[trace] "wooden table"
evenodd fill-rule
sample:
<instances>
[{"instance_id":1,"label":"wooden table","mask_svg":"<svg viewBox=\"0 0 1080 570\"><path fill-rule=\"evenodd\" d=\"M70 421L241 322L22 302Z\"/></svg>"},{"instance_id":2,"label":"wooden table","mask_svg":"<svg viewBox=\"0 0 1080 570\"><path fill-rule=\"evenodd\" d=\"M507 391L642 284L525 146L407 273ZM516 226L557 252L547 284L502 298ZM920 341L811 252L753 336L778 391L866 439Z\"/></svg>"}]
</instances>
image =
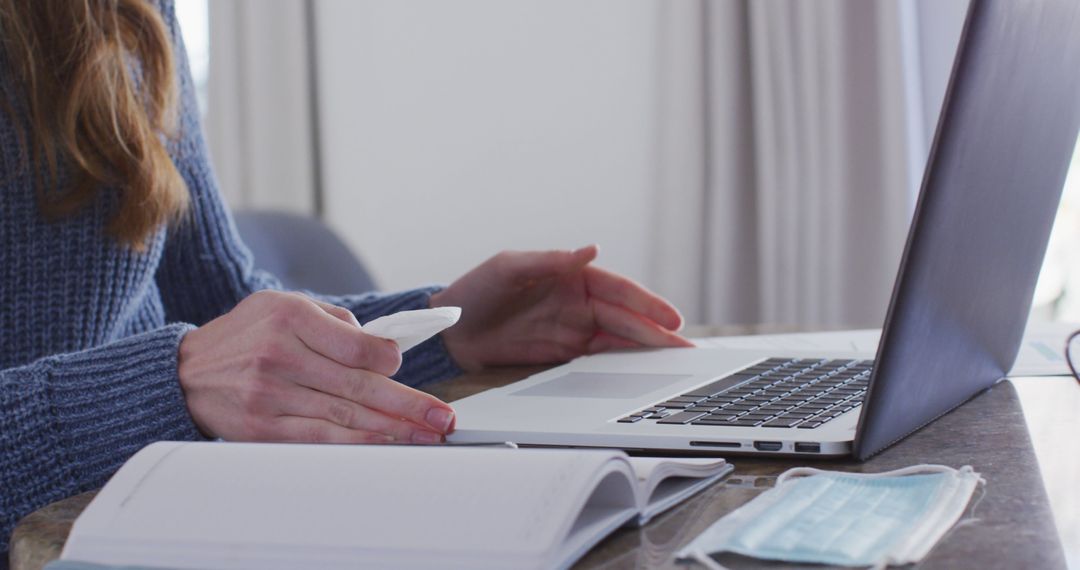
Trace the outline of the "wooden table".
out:
<instances>
[{"instance_id":1,"label":"wooden table","mask_svg":"<svg viewBox=\"0 0 1080 570\"><path fill-rule=\"evenodd\" d=\"M983 497L970 505L966 516L975 519L952 530L923 562L921 568L1067 568L1067 559L1080 564L1080 444L1074 439L1080 432L1080 385L1072 378L1025 378L1000 384L863 464L840 459L813 463L822 468L858 472L878 472L921 463L938 463L957 467L970 464L988 480ZM603 541L579 562L577 568L676 568L673 553L719 518L770 487L778 473L807 461L730 456L736 468L733 475L640 529L622 529ZM36 570L58 556L73 521L94 495L88 492L48 506L24 518L16 528L11 541L11 570ZM509 368L468 375L430 388L429 392L450 401L520 379L542 368ZM797 567L726 555L717 559L728 568ZM729 334L747 331L724 329ZM694 567L680 562L679 568Z\"/></svg>"}]
</instances>

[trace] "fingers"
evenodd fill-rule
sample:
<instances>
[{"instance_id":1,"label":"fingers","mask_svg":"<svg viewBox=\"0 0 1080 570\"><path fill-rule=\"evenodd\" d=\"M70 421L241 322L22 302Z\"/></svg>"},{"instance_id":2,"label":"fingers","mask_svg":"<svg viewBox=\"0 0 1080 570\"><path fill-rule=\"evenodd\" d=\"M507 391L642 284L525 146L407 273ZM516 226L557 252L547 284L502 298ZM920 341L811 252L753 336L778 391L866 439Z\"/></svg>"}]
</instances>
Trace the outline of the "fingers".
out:
<instances>
[{"instance_id":1,"label":"fingers","mask_svg":"<svg viewBox=\"0 0 1080 570\"><path fill-rule=\"evenodd\" d=\"M688 347L693 345L690 341L659 325L655 322L627 309L593 297L590 301L592 306L596 325L603 331L611 335L646 346L663 347Z\"/></svg>"},{"instance_id":2,"label":"fingers","mask_svg":"<svg viewBox=\"0 0 1080 570\"><path fill-rule=\"evenodd\" d=\"M291 380L300 385L358 404L395 420L402 418L418 426L440 434L450 433L454 428L455 416L451 407L435 397L399 383L387 377L364 370L349 368L321 358L307 364L304 371L296 374Z\"/></svg>"},{"instance_id":3,"label":"fingers","mask_svg":"<svg viewBox=\"0 0 1080 570\"><path fill-rule=\"evenodd\" d=\"M309 300L317 305L329 314L342 321L353 325L357 327L361 326L354 314L349 310L339 306L313 299L308 298Z\"/></svg>"},{"instance_id":4,"label":"fingers","mask_svg":"<svg viewBox=\"0 0 1080 570\"><path fill-rule=\"evenodd\" d=\"M310 389L297 390L283 405L283 412L289 416L297 416L330 421L336 425L357 431L386 435L392 442L429 444L442 442L444 436L425 427L401 418L388 416L378 411L343 398Z\"/></svg>"},{"instance_id":5,"label":"fingers","mask_svg":"<svg viewBox=\"0 0 1080 570\"><path fill-rule=\"evenodd\" d=\"M552 277L576 271L583 271L586 287L590 296L597 297L607 303L621 306L638 313L672 331L680 330L683 325L683 318L675 307L659 296L647 290L629 278L589 265L598 255L598 246L591 245L575 250L555 250L536 252L506 252L500 255L506 270L519 279L527 281Z\"/></svg>"},{"instance_id":6,"label":"fingers","mask_svg":"<svg viewBox=\"0 0 1080 570\"><path fill-rule=\"evenodd\" d=\"M270 441L305 443L373 444L380 443L393 443L393 438L385 434L368 431L350 429L326 420L313 418L289 416L284 416L274 419L268 433Z\"/></svg>"},{"instance_id":7,"label":"fingers","mask_svg":"<svg viewBox=\"0 0 1080 570\"><path fill-rule=\"evenodd\" d=\"M584 272L587 290L590 296L597 298L607 303L622 306L647 318L672 331L679 331L683 324L683 318L675 308L662 298L647 290L630 279L596 267L588 267Z\"/></svg>"},{"instance_id":8,"label":"fingers","mask_svg":"<svg viewBox=\"0 0 1080 570\"><path fill-rule=\"evenodd\" d=\"M559 250L516 252L504 252L494 257L495 261L503 265L502 269L515 278L526 281L547 278L579 270L594 260L598 254L598 247L594 244L575 250Z\"/></svg>"},{"instance_id":9,"label":"fingers","mask_svg":"<svg viewBox=\"0 0 1080 570\"><path fill-rule=\"evenodd\" d=\"M586 349L586 354L594 354L615 349L620 349L643 348L642 344L601 331L591 338Z\"/></svg>"},{"instance_id":10,"label":"fingers","mask_svg":"<svg viewBox=\"0 0 1080 570\"><path fill-rule=\"evenodd\" d=\"M401 355L395 342L366 334L357 326L350 323L309 299L305 299L305 303L299 306L292 320L293 329L302 342L312 350L342 365L352 368L369 370L385 376L390 376L398 370L401 364Z\"/></svg>"}]
</instances>

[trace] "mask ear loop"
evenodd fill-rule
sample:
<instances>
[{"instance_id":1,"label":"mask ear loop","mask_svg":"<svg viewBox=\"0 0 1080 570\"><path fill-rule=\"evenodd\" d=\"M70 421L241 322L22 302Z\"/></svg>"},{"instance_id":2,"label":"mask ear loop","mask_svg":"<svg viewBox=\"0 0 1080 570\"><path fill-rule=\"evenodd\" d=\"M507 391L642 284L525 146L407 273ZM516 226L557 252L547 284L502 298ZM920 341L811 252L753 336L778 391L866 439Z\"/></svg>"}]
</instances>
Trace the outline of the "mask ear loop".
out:
<instances>
[{"instance_id":1,"label":"mask ear loop","mask_svg":"<svg viewBox=\"0 0 1080 570\"><path fill-rule=\"evenodd\" d=\"M980 491L971 507L969 516L957 521L951 525L942 533L934 541L930 549L923 553L923 557L928 556L944 539L955 531L958 527L979 521L974 515L976 509L986 493L986 479L974 471L973 467L966 465L955 471L957 476L974 475L974 488ZM906 563L901 560L895 560L890 556L874 565L872 570L883 569L891 565L902 565ZM968 511L965 507L964 512Z\"/></svg>"},{"instance_id":2,"label":"mask ear loop","mask_svg":"<svg viewBox=\"0 0 1080 570\"><path fill-rule=\"evenodd\" d=\"M977 488L978 494L975 498L972 504L968 515L959 521L954 525L949 530L938 542L942 541L960 527L981 522L981 519L976 516L976 510L987 493L986 485L986 481L981 475L977 481Z\"/></svg>"},{"instance_id":3,"label":"mask ear loop","mask_svg":"<svg viewBox=\"0 0 1080 570\"><path fill-rule=\"evenodd\" d=\"M727 568L717 562L708 554L700 550L696 550L691 553L691 558L707 568L709 570L728 570Z\"/></svg>"},{"instance_id":4,"label":"mask ear loop","mask_svg":"<svg viewBox=\"0 0 1080 570\"><path fill-rule=\"evenodd\" d=\"M877 473L854 473L830 471L809 467L798 467L787 470L777 478L776 486L780 486L791 478L816 475L834 475L849 476L861 478L876 478L898 476L923 473L951 473L960 471L947 466L932 464L923 464L910 466L890 471ZM972 470L970 466L965 466L960 469Z\"/></svg>"}]
</instances>

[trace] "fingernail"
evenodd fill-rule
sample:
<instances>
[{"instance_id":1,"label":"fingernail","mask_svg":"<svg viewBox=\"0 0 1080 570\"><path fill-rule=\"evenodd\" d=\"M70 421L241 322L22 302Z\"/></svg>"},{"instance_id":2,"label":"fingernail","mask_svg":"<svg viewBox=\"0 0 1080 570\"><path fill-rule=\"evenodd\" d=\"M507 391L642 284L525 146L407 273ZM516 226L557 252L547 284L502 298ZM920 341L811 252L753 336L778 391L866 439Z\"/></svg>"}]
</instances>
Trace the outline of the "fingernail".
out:
<instances>
[{"instance_id":1,"label":"fingernail","mask_svg":"<svg viewBox=\"0 0 1080 570\"><path fill-rule=\"evenodd\" d=\"M682 331L685 326L685 319L681 313L676 309L677 322L677 326L675 329L671 329L675 332Z\"/></svg>"},{"instance_id":2,"label":"fingernail","mask_svg":"<svg viewBox=\"0 0 1080 570\"><path fill-rule=\"evenodd\" d=\"M445 433L449 428L453 419L453 413L443 408L433 408L426 414L426 419L427 423L440 433Z\"/></svg>"},{"instance_id":3,"label":"fingernail","mask_svg":"<svg viewBox=\"0 0 1080 570\"><path fill-rule=\"evenodd\" d=\"M412 438L412 442L418 444L433 444L441 442L442 438L440 435L431 432L421 431L413 432Z\"/></svg>"}]
</instances>

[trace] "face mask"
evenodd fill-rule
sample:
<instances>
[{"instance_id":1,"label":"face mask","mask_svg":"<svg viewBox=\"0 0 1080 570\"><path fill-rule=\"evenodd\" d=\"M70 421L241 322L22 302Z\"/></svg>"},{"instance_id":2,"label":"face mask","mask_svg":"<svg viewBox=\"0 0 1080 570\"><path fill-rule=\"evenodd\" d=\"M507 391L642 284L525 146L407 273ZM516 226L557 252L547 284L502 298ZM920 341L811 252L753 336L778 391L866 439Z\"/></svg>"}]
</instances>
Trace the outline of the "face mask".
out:
<instances>
[{"instance_id":1,"label":"face mask","mask_svg":"<svg viewBox=\"0 0 1080 570\"><path fill-rule=\"evenodd\" d=\"M774 487L716 522L678 553L678 558L692 558L711 568L722 568L707 554L723 552L732 552L761 559L849 566L877 566L914 563L921 560L962 514L977 484L986 482L968 465L959 470L937 465L923 465L877 474L856 474L824 471L811 468L794 468L782 474Z\"/></svg>"}]
</instances>

